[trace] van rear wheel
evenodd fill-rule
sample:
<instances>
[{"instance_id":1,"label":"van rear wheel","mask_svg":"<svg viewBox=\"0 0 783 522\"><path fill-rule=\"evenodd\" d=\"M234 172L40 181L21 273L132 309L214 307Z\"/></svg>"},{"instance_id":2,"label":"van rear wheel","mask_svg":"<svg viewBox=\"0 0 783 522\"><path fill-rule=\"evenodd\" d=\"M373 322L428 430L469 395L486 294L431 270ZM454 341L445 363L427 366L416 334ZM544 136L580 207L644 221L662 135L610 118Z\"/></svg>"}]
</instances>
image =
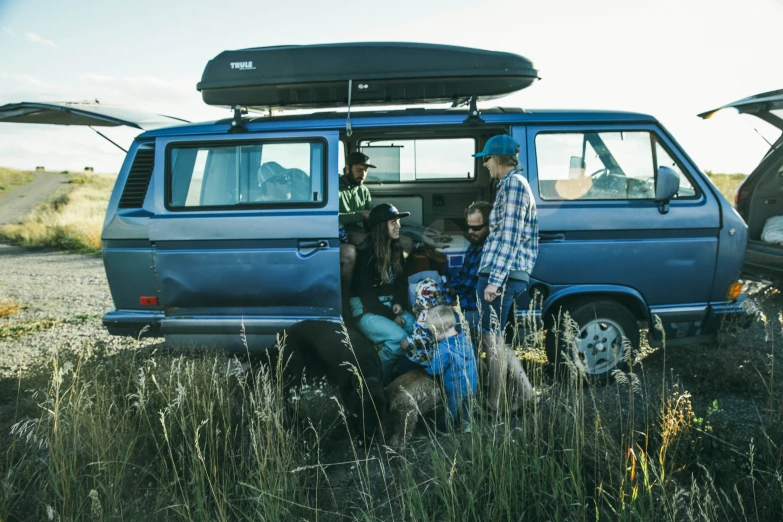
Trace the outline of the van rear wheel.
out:
<instances>
[{"instance_id":1,"label":"van rear wheel","mask_svg":"<svg viewBox=\"0 0 783 522\"><path fill-rule=\"evenodd\" d=\"M561 313L559 318L550 318L547 325L546 348L550 363L555 365L555 372L561 374L568 371L562 366L564 355L578 367L582 369L588 379L601 383L605 383L611 380L612 371L616 369L627 370L628 361L638 348L640 339L638 324L633 314L625 306L615 301L605 300L583 301L563 309L568 311L573 322L570 326L564 321L565 313ZM626 354L624 339L630 344L631 354Z\"/></svg>"}]
</instances>

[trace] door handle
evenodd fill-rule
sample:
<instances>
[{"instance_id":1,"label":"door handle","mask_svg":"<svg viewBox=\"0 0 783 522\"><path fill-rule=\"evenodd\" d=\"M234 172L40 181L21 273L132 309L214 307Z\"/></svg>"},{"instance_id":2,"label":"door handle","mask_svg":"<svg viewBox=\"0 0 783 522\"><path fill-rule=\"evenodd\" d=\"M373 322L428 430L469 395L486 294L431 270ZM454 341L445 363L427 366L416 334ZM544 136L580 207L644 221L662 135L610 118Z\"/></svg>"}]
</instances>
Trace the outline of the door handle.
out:
<instances>
[{"instance_id":1,"label":"door handle","mask_svg":"<svg viewBox=\"0 0 783 522\"><path fill-rule=\"evenodd\" d=\"M561 241L565 240L565 233L561 232L557 232L553 233L539 233L539 241L544 242Z\"/></svg>"},{"instance_id":2,"label":"door handle","mask_svg":"<svg viewBox=\"0 0 783 522\"><path fill-rule=\"evenodd\" d=\"M325 240L314 240L306 241L300 240L298 244L298 249L316 249L325 248L328 246L328 242Z\"/></svg>"}]
</instances>

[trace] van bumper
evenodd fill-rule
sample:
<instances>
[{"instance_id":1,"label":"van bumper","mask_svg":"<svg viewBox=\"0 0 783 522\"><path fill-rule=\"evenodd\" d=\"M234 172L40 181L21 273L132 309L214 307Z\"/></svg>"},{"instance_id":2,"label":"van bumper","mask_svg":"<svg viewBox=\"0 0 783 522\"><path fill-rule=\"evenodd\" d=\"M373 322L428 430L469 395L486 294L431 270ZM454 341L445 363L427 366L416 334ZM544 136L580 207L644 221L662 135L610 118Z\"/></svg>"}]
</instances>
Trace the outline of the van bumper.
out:
<instances>
[{"instance_id":1,"label":"van bumper","mask_svg":"<svg viewBox=\"0 0 783 522\"><path fill-rule=\"evenodd\" d=\"M111 335L139 337L162 337L160 326L161 320L165 317L162 311L156 312L118 310L114 309L103 315L102 322Z\"/></svg>"},{"instance_id":2,"label":"van bumper","mask_svg":"<svg viewBox=\"0 0 783 522\"><path fill-rule=\"evenodd\" d=\"M744 294L741 294L735 301L722 303L714 303L709 306L703 329L704 333L716 333L720 331L743 329L749 328L752 323L755 316L750 306L750 302Z\"/></svg>"}]
</instances>

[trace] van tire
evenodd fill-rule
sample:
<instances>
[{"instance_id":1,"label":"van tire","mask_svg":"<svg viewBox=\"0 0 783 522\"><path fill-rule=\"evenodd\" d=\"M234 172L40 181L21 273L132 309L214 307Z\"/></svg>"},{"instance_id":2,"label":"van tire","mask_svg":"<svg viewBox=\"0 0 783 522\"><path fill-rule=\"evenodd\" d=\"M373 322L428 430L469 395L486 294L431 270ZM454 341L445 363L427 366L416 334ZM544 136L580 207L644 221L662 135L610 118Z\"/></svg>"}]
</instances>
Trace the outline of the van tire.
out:
<instances>
[{"instance_id":1,"label":"van tire","mask_svg":"<svg viewBox=\"0 0 783 522\"><path fill-rule=\"evenodd\" d=\"M627 371L629 357L633 357L639 347L640 337L638 323L634 315L623 304L610 300L597 300L593 301L580 301L563 307L561 313L559 308L546 320L546 346L547 356L555 374L564 377L572 372L562 359L568 353L572 362L584 369L584 375L589 381L601 384L608 383L612 378L612 372L616 369ZM566 327L565 314L566 310L578 327L573 349L567 350L566 334L570 329ZM626 354L624 348L623 337L630 343L631 354ZM570 331L575 332L577 327L572 324Z\"/></svg>"}]
</instances>

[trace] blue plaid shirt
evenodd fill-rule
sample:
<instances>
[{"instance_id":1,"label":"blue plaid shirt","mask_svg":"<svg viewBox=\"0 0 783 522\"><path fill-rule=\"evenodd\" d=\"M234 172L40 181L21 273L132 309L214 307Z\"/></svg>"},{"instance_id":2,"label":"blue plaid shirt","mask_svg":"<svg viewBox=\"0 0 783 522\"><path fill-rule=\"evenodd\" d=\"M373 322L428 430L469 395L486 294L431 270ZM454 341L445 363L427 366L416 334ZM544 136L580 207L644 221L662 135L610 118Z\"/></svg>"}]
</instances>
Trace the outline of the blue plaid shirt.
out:
<instances>
[{"instance_id":1,"label":"blue plaid shirt","mask_svg":"<svg viewBox=\"0 0 783 522\"><path fill-rule=\"evenodd\" d=\"M477 310L477 304L476 293L478 282L478 273L482 254L483 244L476 245L471 243L466 251L462 265L457 273L453 274L448 282L448 286L454 289L456 294L459 298L461 308L464 310Z\"/></svg>"},{"instance_id":2,"label":"blue plaid shirt","mask_svg":"<svg viewBox=\"0 0 783 522\"><path fill-rule=\"evenodd\" d=\"M531 194L531 189L521 170L517 169L510 172L499 182L497 195L490 215L489 234L484 246L480 267L490 269L488 284L499 286L503 285L511 271L523 271L531 274L538 254L538 219L536 206Z\"/></svg>"}]
</instances>

